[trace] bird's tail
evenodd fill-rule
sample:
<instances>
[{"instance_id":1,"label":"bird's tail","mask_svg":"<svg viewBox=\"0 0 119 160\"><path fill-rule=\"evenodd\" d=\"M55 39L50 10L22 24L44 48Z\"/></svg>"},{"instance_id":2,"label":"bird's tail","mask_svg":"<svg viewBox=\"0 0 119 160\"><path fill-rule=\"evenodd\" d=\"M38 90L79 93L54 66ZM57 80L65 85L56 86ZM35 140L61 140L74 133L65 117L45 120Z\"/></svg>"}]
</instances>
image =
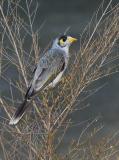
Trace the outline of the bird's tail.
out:
<instances>
[{"instance_id":1,"label":"bird's tail","mask_svg":"<svg viewBox=\"0 0 119 160\"><path fill-rule=\"evenodd\" d=\"M27 108L29 103L27 102L31 101L29 99L25 99L24 101L19 107L16 111L12 118L11 119L9 123L11 125L16 125L23 116L25 112L25 111Z\"/></svg>"}]
</instances>

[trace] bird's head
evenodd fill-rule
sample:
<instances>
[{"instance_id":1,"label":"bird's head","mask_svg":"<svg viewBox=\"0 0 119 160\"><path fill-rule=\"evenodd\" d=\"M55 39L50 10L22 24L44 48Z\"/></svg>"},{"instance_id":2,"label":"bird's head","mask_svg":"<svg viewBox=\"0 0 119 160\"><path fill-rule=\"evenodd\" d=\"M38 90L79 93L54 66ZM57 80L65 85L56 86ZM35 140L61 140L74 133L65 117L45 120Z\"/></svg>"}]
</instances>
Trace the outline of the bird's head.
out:
<instances>
[{"instance_id":1,"label":"bird's head","mask_svg":"<svg viewBox=\"0 0 119 160\"><path fill-rule=\"evenodd\" d=\"M54 40L53 45L52 47L55 48L64 49L62 50L68 51L69 48L71 44L77 41L77 39L70 36L64 35L63 35L59 37Z\"/></svg>"}]
</instances>

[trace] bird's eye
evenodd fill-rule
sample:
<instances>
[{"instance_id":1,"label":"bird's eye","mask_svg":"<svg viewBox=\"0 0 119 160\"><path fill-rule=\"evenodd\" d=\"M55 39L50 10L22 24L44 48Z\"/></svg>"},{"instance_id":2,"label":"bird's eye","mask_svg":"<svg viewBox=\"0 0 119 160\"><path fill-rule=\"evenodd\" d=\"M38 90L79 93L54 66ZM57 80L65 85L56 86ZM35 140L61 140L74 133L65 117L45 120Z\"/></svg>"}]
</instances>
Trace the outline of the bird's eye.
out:
<instances>
[{"instance_id":1,"label":"bird's eye","mask_svg":"<svg viewBox=\"0 0 119 160\"><path fill-rule=\"evenodd\" d=\"M62 41L65 42L67 38L65 36L64 38L63 36Z\"/></svg>"},{"instance_id":2,"label":"bird's eye","mask_svg":"<svg viewBox=\"0 0 119 160\"><path fill-rule=\"evenodd\" d=\"M67 38L66 36L62 36L61 38L60 36L59 42L60 46L64 46L64 42L66 42Z\"/></svg>"}]
</instances>

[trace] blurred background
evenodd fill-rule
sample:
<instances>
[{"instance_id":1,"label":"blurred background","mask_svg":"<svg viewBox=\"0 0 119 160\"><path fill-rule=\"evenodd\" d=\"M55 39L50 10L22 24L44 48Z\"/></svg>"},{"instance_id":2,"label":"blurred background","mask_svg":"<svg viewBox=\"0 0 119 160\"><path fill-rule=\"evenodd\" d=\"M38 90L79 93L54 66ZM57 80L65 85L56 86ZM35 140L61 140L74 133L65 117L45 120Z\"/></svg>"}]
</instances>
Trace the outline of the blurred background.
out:
<instances>
[{"instance_id":1,"label":"blurred background","mask_svg":"<svg viewBox=\"0 0 119 160\"><path fill-rule=\"evenodd\" d=\"M45 48L52 39L58 35L64 33L69 26L70 28L68 32L68 33L74 36L80 40L80 35L82 32L85 26L90 22L91 18L96 10L97 10L102 1L103 0L48 0L34 0L33 2L34 6L36 2L39 2L40 6L37 14L35 23L34 28L39 28L37 27L41 26L40 38L40 42L41 52ZM90 103L89 107L77 112L72 113L72 120L77 123L78 122L83 122L89 119L93 119L97 117L98 115L101 116L100 123L105 126L103 127L101 131L102 134L108 134L112 132L113 133L119 129L119 75L118 73L111 76L102 80L98 81L95 85L100 86L106 83L101 89L86 100L86 103ZM77 137L86 123L82 123L81 125L74 127L69 130L67 135L69 135L65 137L65 144L67 143L70 137L73 138ZM2 80L0 80L0 90L2 94L7 94L8 92L8 88L6 83ZM13 78L17 77L17 73L12 71L11 67L7 73L7 74L11 76ZM73 46L74 51L78 51L80 47L78 42L77 44ZM112 5L114 5L119 2L119 0L113 0ZM106 0L105 0L104 7L110 1ZM22 5L24 6L24 1L22 1ZM11 75L11 71L13 74ZM78 131L77 129L78 126Z\"/></svg>"}]
</instances>

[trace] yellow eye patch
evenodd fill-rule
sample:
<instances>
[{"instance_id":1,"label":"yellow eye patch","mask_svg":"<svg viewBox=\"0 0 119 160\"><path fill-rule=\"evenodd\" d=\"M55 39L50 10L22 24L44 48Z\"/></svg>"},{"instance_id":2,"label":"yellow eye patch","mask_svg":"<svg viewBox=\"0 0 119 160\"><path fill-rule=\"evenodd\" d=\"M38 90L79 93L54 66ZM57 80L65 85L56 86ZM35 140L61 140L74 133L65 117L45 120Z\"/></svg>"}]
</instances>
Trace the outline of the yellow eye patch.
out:
<instances>
[{"instance_id":1,"label":"yellow eye patch","mask_svg":"<svg viewBox=\"0 0 119 160\"><path fill-rule=\"evenodd\" d=\"M61 38L59 42L61 46L64 45L64 40L62 39Z\"/></svg>"}]
</instances>

